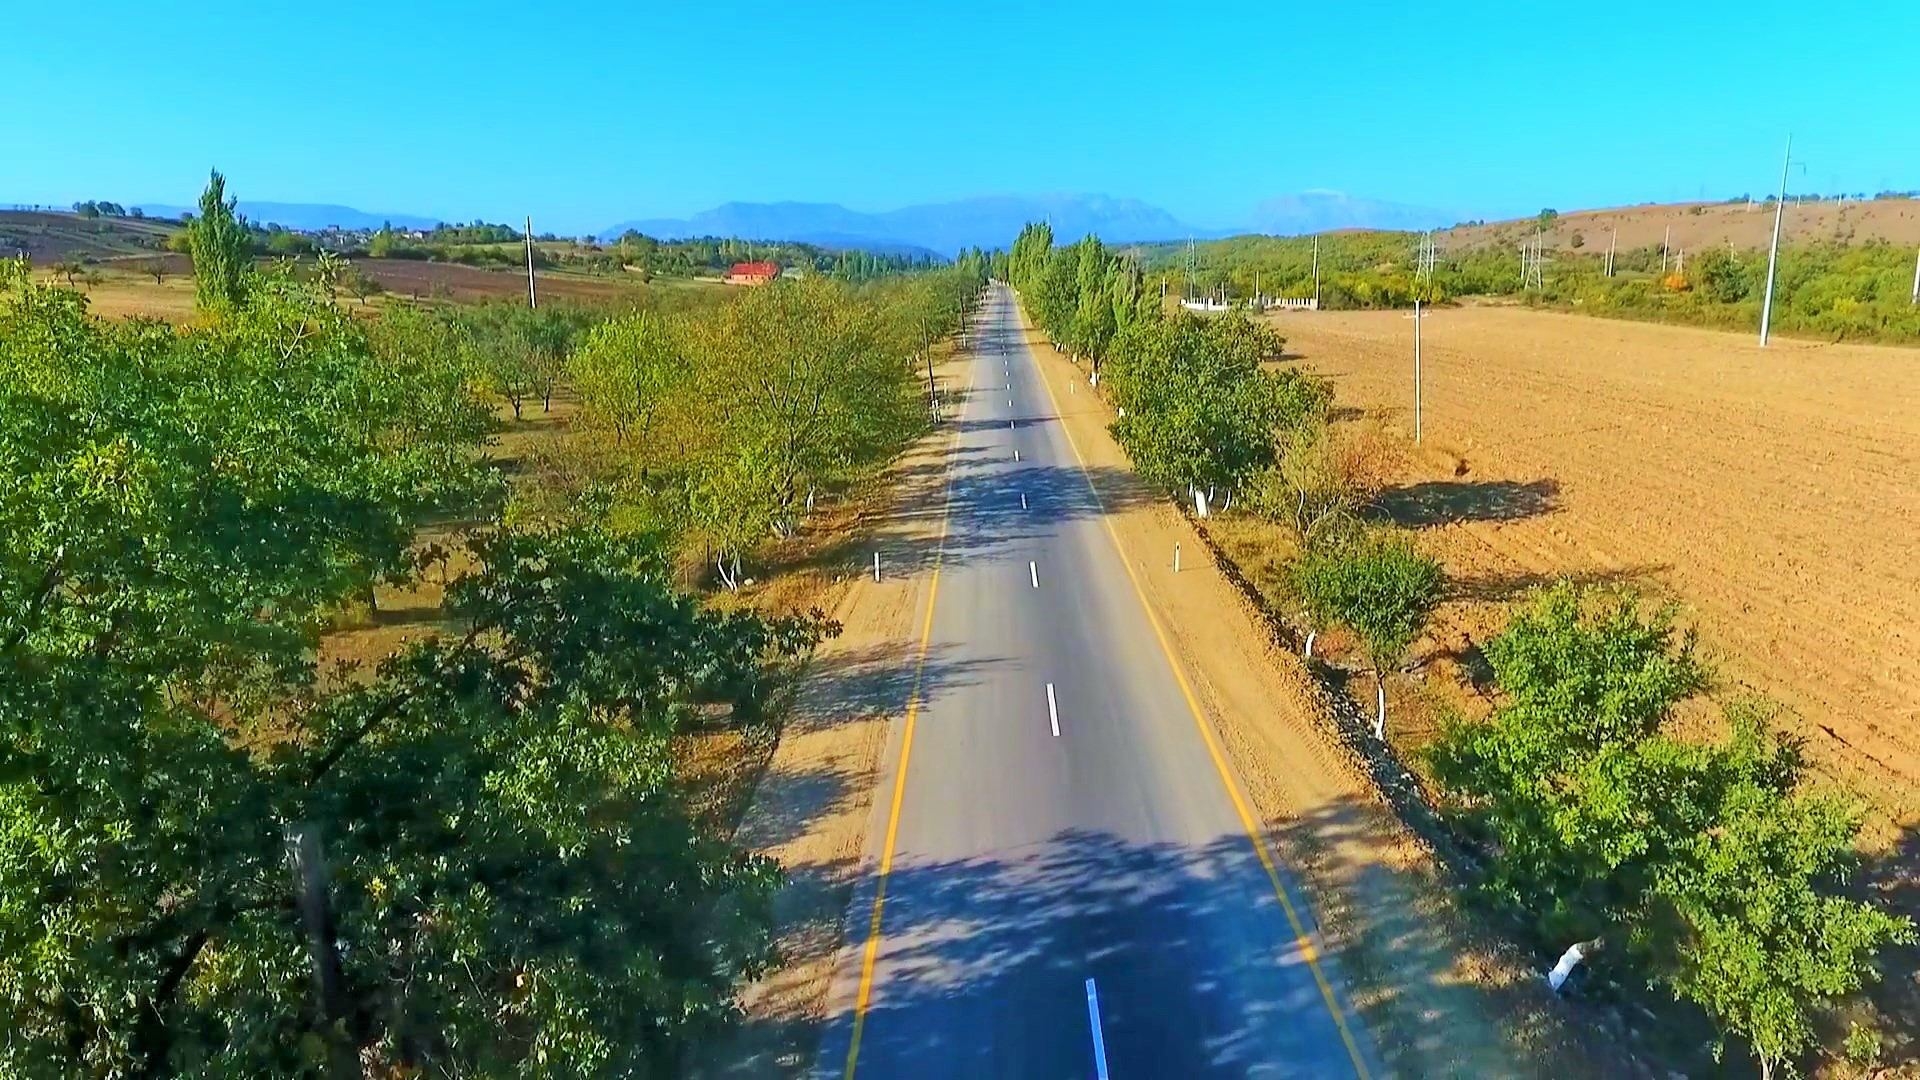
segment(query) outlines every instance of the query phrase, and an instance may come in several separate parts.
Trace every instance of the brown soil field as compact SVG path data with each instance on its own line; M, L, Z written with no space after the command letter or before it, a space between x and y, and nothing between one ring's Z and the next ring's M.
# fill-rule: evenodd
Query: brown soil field
M162 249L169 235L180 227L178 222L146 219L108 218L85 219L76 214L60 212L0 210L0 257L10 258L23 253L37 264L72 258L104 259Z
M1569 248L1574 233L1583 234L1585 252L1604 252L1612 229L1618 229L1619 250L1658 246L1670 227L1672 247L1689 251L1731 243L1738 248L1765 248L1770 240L1773 218L1772 207L1757 202L1751 205L1715 203L1662 204L1579 211L1563 211L1545 237L1548 248ZM1863 201L1788 202L1782 225L1782 243L1825 241L1854 243L1876 238L1905 247L1920 244L1920 199L1887 199ZM1435 234L1435 241L1444 251L1498 244L1517 245L1534 234L1536 219L1529 218L1446 229Z
M150 316L178 323L191 317L195 306L190 259L177 253L109 258L86 268L94 283L88 284L84 275L75 286L89 297L92 313L105 317ZM360 259L353 262L386 289L385 297L374 296L366 306L373 310L394 299L457 303L525 298L526 282L523 274L444 263L418 261ZM536 275L540 298L546 300L612 305L638 298L648 288L718 288L695 282L644 283L570 273L543 272ZM158 260L166 265L166 277L158 283L143 269ZM341 302L355 311L364 305L344 293ZM64 285L64 276L47 271L42 277Z
M357 259L353 262L393 295L421 299L440 299L461 302L526 296L525 271L493 270L450 263L389 259ZM594 302L613 302L638 296L639 283L570 273L543 272L535 274L540 295L545 298Z
M1920 351L1779 341L1764 351L1744 335L1504 308L1436 310L1423 320L1423 445L1384 502L1449 568L1457 587L1428 644L1434 650L1456 648L1463 635L1478 642L1501 624L1506 602L1527 585L1558 575L1637 582L1678 599L1718 658L1723 693L1751 686L1794 706L1814 757L1830 774L1885 801L1900 821L1920 817L1920 569L1912 559L1920 532ZM1293 314L1274 319L1292 354L1333 380L1337 400L1412 432L1411 318L1403 312Z
M1380 504L1448 569L1450 594L1414 651L1409 676L1390 685L1390 737L1405 752L1426 741L1446 707L1477 715L1492 705L1478 646L1503 627L1510 607L1529 589L1559 577L1624 585L1679 606L1681 624L1698 628L1720 700L1758 691L1789 707L1775 722L1802 737L1817 775L1867 800L1864 854L1869 888L1896 908L1920 918L1920 532L1920 350L1780 340L1764 351L1745 335L1507 308L1435 310L1423 323L1422 446L1412 447L1412 321L1406 312L1291 313L1274 317L1290 358L1333 380L1337 405L1350 422L1381 425L1405 447L1398 480ZM1900 949L1883 958L1889 978L1874 994L1905 1051L1920 1047L1920 950ZM1216 533L1257 583L1273 584L1285 552L1272 527L1223 519Z

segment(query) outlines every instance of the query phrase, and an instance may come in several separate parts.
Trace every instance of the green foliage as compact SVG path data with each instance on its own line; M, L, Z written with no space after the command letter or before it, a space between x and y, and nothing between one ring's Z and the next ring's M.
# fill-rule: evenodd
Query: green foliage
M253 273L251 236L244 221L235 214L237 200L226 198L224 177L215 169L199 201L200 213L186 228L187 241L193 259L197 306L205 313L220 312L244 303Z
M1355 634L1377 675L1396 665L1423 629L1441 597L1444 575L1437 561L1418 552L1409 537L1387 528L1366 529L1307 550L1292 568L1293 586L1315 625L1343 625Z
M1428 752L1435 775L1466 827L1483 838L1494 855L1489 891L1530 916L1549 943L1600 936L1623 942L1630 966L1705 1010L1724 1032L1742 1036L1769 1071L1812 1043L1814 1011L1859 987L1881 945L1911 939L1911 925L1843 895L1858 818L1848 804L1805 788L1800 744L1768 732L1769 710L1750 702L1726 708L1727 738L1708 744L1680 740L1661 730L1676 704L1704 683L1690 636L1674 634L1670 611L1643 616L1629 597L1608 598L1561 584L1534 597L1486 651L1506 700L1487 721L1454 723Z
M1281 339L1270 330L1236 313L1214 319L1184 312L1172 318L1156 318L1135 323L1117 337L1103 372L1113 401L1122 411L1112 429L1143 477L1165 490L1240 488L1274 460L1274 432L1323 407L1330 391L1298 370L1272 371L1261 365L1280 351Z
M773 535L790 532L804 516L811 495L841 489L891 457L927 424L925 385L916 354L954 330L985 281L985 258L964 258L953 267L851 285L820 276L743 291L724 304L683 312L644 311L607 322L586 335L569 362L569 374L581 398L584 432L574 495L607 499L609 515L711 557L745 554ZM592 442L604 432L613 434L611 451Z
M33 283L21 265L0 272L0 1027L0 1073L21 1077L91 1075L287 1076L320 1070L315 1048L342 1037L373 1075L644 1075L670 1072L687 1041L729 1019L733 989L767 961L767 901L778 871L689 814L666 740L691 723L758 723L772 692L769 663L804 651L830 625L713 612L672 588L661 552L645 537L616 538L591 528L485 531L472 541L473 567L447 587L448 634L409 643L372 671L320 670L314 648L327 616L381 580L410 580L414 531L427 519L486 514L498 491L476 455L488 410L470 395L459 328L436 316L395 310L369 328L285 273L264 276L207 328L93 321L81 296ZM281 837L296 825L323 837L346 997L340 1030L320 1019Z
M1599 315L1657 320L1748 331L1758 327L1767 253L1708 247L1687 254L1686 289L1669 289L1658 280L1661 260L1657 245L1617 252L1615 277L1604 276L1605 250L1585 246L1552 252L1544 290L1526 290L1528 302ZM1875 341L1920 342L1920 308L1910 303L1914 251L1875 240L1860 244L1814 243L1782 249L1773 326L1779 332ZM1318 236L1324 308L1408 307L1415 296L1412 257L1417 237L1411 233L1369 232ZM1312 296L1313 237L1238 237L1199 244L1198 292L1223 287L1236 296L1251 295L1256 278L1268 294L1293 297ZM1439 301L1470 295L1513 295L1523 292L1515 251L1502 243L1442 251L1428 300ZM1146 269L1155 277L1168 281L1185 272L1186 245L1150 245Z

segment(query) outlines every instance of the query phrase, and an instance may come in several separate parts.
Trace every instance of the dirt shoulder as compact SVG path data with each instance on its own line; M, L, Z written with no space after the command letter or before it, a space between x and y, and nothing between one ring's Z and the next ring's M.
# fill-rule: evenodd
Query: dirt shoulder
M1316 723L1313 682L1296 656L1273 648L1257 613L1211 561L1194 527L1168 503L1140 490L1123 453L1106 429L1112 413L1071 364L1031 330L1028 336L1071 436L1103 491L1125 557L1136 567L1143 587L1285 862L1302 880L1314 903L1326 951L1336 957L1352 1000L1390 1067L1399 1074L1425 1076L1632 1075L1632 1066L1612 1055L1599 1039L1580 1040L1562 1020L1561 1007L1541 990L1536 972L1475 929L1440 879L1428 853L1379 800L1369 782ZM1182 571L1170 572L1174 544L1182 547Z
M819 1040L834 964L842 943L847 907L858 879L882 758L898 753L891 724L907 707L919 628L939 539L950 427L931 431L884 473L846 543L837 546L834 566L815 568L831 578L814 595L843 626L841 635L818 648L738 830L740 844L779 861L789 878L774 902L779 965L743 992L744 1021L726 1042L707 1048L691 1071L697 1076L796 1076L808 1071ZM962 355L953 351L935 370L948 386L962 373ZM874 552L881 556L881 581L872 580Z

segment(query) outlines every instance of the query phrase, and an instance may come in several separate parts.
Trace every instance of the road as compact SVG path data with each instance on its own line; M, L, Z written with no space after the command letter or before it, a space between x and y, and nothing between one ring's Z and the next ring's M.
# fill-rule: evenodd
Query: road
M1170 565L1128 567L1018 327L1010 290L996 285L978 318L968 382L954 426L943 544L933 570L913 706L902 722L867 844L867 865L881 869L856 895L818 1067L820 1074L877 1077L1040 1077L1371 1076L1381 1072L1364 1032L1344 1003L1332 965L1314 953L1308 907L1249 831L1254 822L1131 575L1173 572Z

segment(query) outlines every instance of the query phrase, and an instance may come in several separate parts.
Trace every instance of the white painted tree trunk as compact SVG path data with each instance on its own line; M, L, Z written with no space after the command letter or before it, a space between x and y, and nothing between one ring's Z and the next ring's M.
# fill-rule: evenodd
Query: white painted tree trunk
M1313 654L1313 648L1317 635L1317 630L1310 629L1305 642L1304 658L1311 660Z
M1549 987L1556 993L1560 991L1573 972L1586 957L1589 950L1598 945L1597 940L1592 942L1576 942L1567 949L1547 976Z
M1386 720L1386 704L1383 678L1380 673L1376 672L1376 682L1377 712L1374 727L1374 734L1377 740L1384 741L1384 731Z
M725 588L729 591L737 591L738 586L734 577L730 575L725 564L725 553L723 552L716 557L716 569Z
M1197 516L1203 519L1208 518L1208 501L1207 494L1196 489L1194 491L1194 497Z

